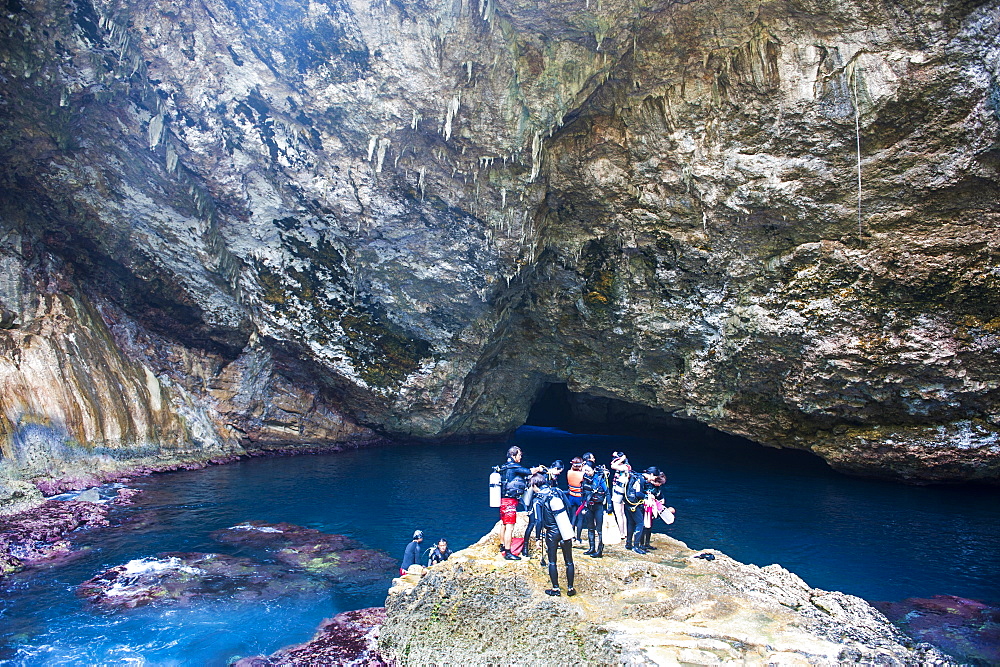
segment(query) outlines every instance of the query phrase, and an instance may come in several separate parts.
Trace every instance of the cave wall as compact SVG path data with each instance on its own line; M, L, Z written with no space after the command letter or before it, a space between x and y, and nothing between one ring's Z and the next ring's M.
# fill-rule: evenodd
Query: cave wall
M91 400L83 412L114 414L115 426L65 432L82 443L193 442L188 414L205 415L205 441L224 451L255 438L335 440L369 433L429 437L503 433L523 423L535 394L548 382L565 382L571 390L642 405L768 444L812 450L842 470L915 479L1000 479L998 193L1000 107L998 9L989 3L855 2L521 2L517 0L172 2L8 0L0 18L0 193L3 233L21 245L3 261L42 265L62 279L27 281L23 296L3 295L5 368L15 368L30 323L64 309L121 385L138 387L126 405L109 397ZM60 422L86 381L40 407L6 400L2 432L10 459L17 425L27 419ZM62 328L51 335L46 371L31 378L42 394L73 355ZM153 410L147 372L168 392L165 414ZM100 385L103 372L87 364L79 376Z

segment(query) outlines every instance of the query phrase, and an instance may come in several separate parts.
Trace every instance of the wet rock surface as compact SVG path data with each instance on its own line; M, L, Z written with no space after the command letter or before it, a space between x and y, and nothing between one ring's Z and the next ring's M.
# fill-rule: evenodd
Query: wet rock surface
M0 516L0 577L18 571L31 564L67 556L73 551L71 532L84 527L108 526L107 507L94 502L49 500L39 507L8 516Z
M78 587L78 594L97 604L113 608L132 608L148 604L186 603L194 599L263 600L321 591L330 584L364 584L379 579L388 580L398 563L383 552L364 548L356 540L287 523L270 524L262 521L250 521L211 533L212 538L222 543L240 546L242 556L214 553L164 553L151 558L137 559L102 572Z
M387 617L378 642L383 658L401 665L445 662L474 665L519 663L550 664L814 664L951 664L946 655L929 645L912 641L867 602L850 595L811 588L797 576L776 565L758 567L741 563L713 550L714 560L700 559L681 542L654 534L655 551L643 556L627 552L619 544L607 548L602 559L589 559L575 549L577 596L565 597L565 571L559 561L563 596L551 597L542 592L551 584L537 557L514 563L498 556L498 531L417 577L398 578L386 602Z
M212 538L223 543L237 544L273 558L282 563L336 581L362 582L388 577L398 566L397 561L383 552L363 548L359 542L342 535L331 534L287 523L270 524L262 521L249 521L223 530L212 532Z
M163 553L154 558L137 559L103 572L80 585L77 590L79 595L94 603L108 608L129 609L150 604L183 604L200 599L221 599L253 602L319 591L322 587L310 578L277 566L263 564L253 559L213 553Z
M894 623L915 639L933 644L956 658L959 662L976 665L1000 665L1000 608L977 601L954 596L938 595L930 598L912 598L897 602L876 602L872 603Z
M313 640L302 644L288 647L266 657L260 656L241 659L233 663L233 667L262 667L322 665L381 667L387 664L380 657L377 648L378 633L385 618L385 608L369 608L344 612L322 622Z

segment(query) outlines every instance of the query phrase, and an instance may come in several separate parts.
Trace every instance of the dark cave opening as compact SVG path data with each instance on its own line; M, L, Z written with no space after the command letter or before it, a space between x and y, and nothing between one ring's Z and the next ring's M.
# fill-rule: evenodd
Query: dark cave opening
M769 447L743 437L722 432L696 420L679 418L663 410L604 396L570 391L565 383L547 383L537 394L524 426L553 428L577 435L621 436L656 441L658 450L667 460L688 461L706 457L722 468L733 467L765 475L774 470L797 470L804 474L829 473L833 472L822 458L810 452L787 448Z
M675 432L724 434L697 421L675 417L663 410L604 396L570 391L566 383L547 383L539 392L529 412L525 426L553 427L572 432L581 433L632 435L649 435L665 429Z

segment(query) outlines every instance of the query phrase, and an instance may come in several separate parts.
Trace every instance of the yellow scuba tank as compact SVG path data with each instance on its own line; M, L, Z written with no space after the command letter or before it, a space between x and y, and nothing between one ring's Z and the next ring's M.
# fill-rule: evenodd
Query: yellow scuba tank
M501 506L501 476L498 470L495 469L489 476L489 506L493 508L497 508Z
M560 497L553 493L549 500L549 509L553 512L562 540L572 540L575 536L575 531L569 518L565 505Z

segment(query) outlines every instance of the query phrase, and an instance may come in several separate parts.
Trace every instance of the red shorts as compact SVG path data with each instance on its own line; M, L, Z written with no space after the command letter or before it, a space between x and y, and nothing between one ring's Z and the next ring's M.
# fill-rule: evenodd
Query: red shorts
M502 498L501 500L500 513L501 523L507 525L512 525L516 523L517 517L517 511L518 499L514 498Z

